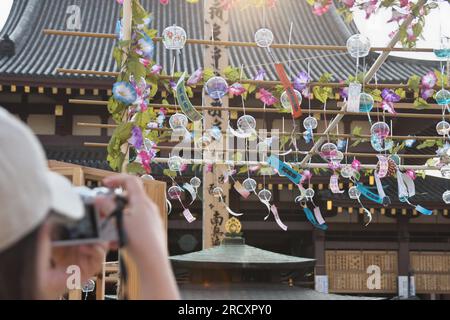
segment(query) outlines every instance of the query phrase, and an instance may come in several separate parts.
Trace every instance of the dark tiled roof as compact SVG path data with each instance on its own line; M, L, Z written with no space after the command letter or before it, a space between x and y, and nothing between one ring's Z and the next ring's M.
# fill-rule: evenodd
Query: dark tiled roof
M314 266L315 259L303 258L285 255L264 250L247 245L236 240L232 241L211 248L196 252L170 257L170 259L175 266L219 268L236 268L273 269L294 269L300 267Z
M102 71L115 71L115 67L111 54L114 43L111 39L103 39L51 36L42 35L42 29L66 29L67 7L74 4L81 6L82 22L81 31L109 33L114 32L115 24L119 14L119 8L115 0L21 0L15 1L9 18L0 36L7 33L16 43L17 54L12 58L0 58L0 77L22 77L37 76L44 79L77 79L82 78L106 80L102 77L56 74L55 68L92 69ZM288 43L290 21L294 21L293 36L293 43L344 45L347 39L354 31L351 26L346 25L333 9L327 14L321 17L313 15L306 1L286 0L279 2L276 8L268 10L264 16L262 9L232 10L230 20L230 40L241 41L253 41L255 30L265 25L273 30L276 43ZM184 27L187 31L189 38L203 39L203 0L196 4L188 4L184 1L172 1L166 6L160 5L158 1L142 0L144 7L155 14L154 26L161 33L164 28L174 23ZM380 82L394 82L405 81L412 73L423 74L436 64L406 61L402 59L390 58L377 75ZM349 74L353 74L355 62L346 53L312 61L312 75L316 78L325 71L332 72L337 80L346 78ZM270 60L265 50L258 48L234 48L229 48L231 64L237 66L244 64L251 67L246 70L250 77L259 69L255 64L268 63ZM187 45L178 60L177 70L192 71L203 65L203 47L198 45ZM336 52L308 51L295 50L289 55L288 50L274 50L277 57L281 60L293 59L292 67L293 73L307 69L307 62L298 60L314 56L334 54ZM159 44L156 61L167 68L171 65L171 54ZM268 76L272 79L276 78L273 68L267 68ZM375 59L376 53L367 58L370 63Z
M111 170L106 160L107 156L107 152L106 149L80 148L50 147L45 147L46 155L49 160L54 160L89 167L105 170Z
M188 300L275 300L377 300L378 298L355 296L349 296L333 294L324 294L311 289L299 287L290 287L286 285L270 284L228 284L224 285L218 284L212 284L207 287L202 285L188 284L179 284L179 286L182 298Z

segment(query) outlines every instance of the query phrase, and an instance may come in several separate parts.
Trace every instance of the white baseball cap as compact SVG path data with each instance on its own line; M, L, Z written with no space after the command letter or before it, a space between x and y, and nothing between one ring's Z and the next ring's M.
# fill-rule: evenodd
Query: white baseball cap
M0 107L0 251L4 250L18 241L43 223L51 209L71 219L81 219L84 214L84 207L80 196L76 193L69 180L58 174L51 172L48 168L44 151L38 140L29 128L4 109Z

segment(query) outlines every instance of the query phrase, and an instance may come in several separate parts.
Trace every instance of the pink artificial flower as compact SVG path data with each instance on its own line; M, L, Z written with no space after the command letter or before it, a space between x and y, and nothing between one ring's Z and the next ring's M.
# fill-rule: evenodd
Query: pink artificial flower
M116 0L118 4L123 5L124 1L125 0Z
M431 89L435 87L437 83L438 80L436 75L433 71L429 71L426 75L423 76L421 82L422 86L428 89Z
M375 12L377 8L378 0L369 0L362 4L361 8L365 11L366 15L365 18L368 19L369 19L371 15Z
M354 6L355 2L355 0L341 0L342 3L348 8L352 8Z
M278 102L278 99L269 91L263 88L261 88L258 93L259 97L258 97L262 102L268 106L272 106L274 104Z
M186 83L189 86L194 86L196 85L202 80L204 73L202 68L199 68L190 76Z
M181 164L179 172L180 170L180 172L184 172L188 169L188 165L186 163L182 163L184 164Z
M166 5L169 4L169 0L160 0L160 2L162 5Z
M302 176L301 183L302 184L307 181L310 181L311 177L312 179L312 174L310 170L305 170L302 172Z
M151 61L149 59L141 58L140 57L139 62L146 68L150 65Z
M408 0L400 0L400 7L404 7L409 5L410 1Z
M316 1L313 6L313 13L318 16L320 16L326 13L329 9L332 2L333 1L330 0L326 1Z
M435 91L434 89L422 88L421 91L421 97L425 100L426 100L433 96Z
M254 172L260 169L260 166L258 165L253 166L249 167L249 168L248 170L253 173Z
M228 93L232 96L240 96L246 92L246 89L242 86L243 85L239 83L235 83L228 87Z
M142 166L148 175L149 174L151 173L151 168L150 163L151 165L151 160L150 156L148 152L144 150L141 150L138 155L140 159Z
M150 71L150 73L154 75L158 75L160 74L162 70L162 66L156 64L154 65L153 65Z
M381 107L384 111L392 114L396 114L396 112L394 108L394 104L393 102L383 101L381 103Z
M213 164L207 164L206 167L206 173L210 173L213 172Z
M361 162L359 160L355 159L352 162L351 167L355 170L359 172L361 169Z
M165 115L167 115L167 111L168 113L167 109L163 108L160 108L159 112Z
M412 23L407 27L406 31L407 35L408 42L409 41L413 42L417 40L417 36L414 34L414 30L413 28L416 23Z
M416 178L416 174L414 170L409 169L406 171L406 175L407 175L413 180L417 179Z
M341 164L339 162L335 161L330 161L328 164L328 168L333 171L335 171L341 168Z
M267 7L270 8L274 8L276 5L277 0L267 0Z

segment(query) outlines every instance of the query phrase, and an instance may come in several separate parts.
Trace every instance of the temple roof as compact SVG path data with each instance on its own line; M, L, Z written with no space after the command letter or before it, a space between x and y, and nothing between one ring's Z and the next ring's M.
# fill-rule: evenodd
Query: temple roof
M66 30L67 8L71 5L78 5L81 9L81 31L90 32L113 33L119 13L119 8L116 1L108 0L22 0L14 2L10 15L0 36L8 34L16 44L16 55L11 58L0 58L0 79L4 81L10 79L14 79L57 84L64 80L75 82L85 78L109 84L113 79L106 77L57 74L55 68L91 69L101 71L115 71L115 65L111 56L114 40L107 39L53 36L43 35L42 30L47 28ZM275 9L266 9L265 15L261 9L234 9L230 14L230 41L253 41L255 31L263 26L271 28L275 35L275 43L288 43L290 22L293 21L293 43L310 44L345 45L347 38L356 31L354 26L345 24L334 8L322 17L314 16L306 1L286 0L279 1ZM336 80L344 79L355 71L355 61L343 52L292 50L278 49L272 51L280 61L292 60L291 69L294 74L307 68L307 59L315 58L311 60L311 73L316 80L323 72L332 72ZM154 27L161 33L164 28L174 23L185 28L190 39L203 39L203 0L196 4L188 4L184 1L172 1L166 6L160 5L159 1L141 0L145 8L155 15ZM438 64L390 57L378 73L378 81L383 82L405 82L413 73L422 75ZM267 68L268 78L276 79L274 68L263 65L272 61L265 50L260 48L243 48L233 47L228 49L230 54L230 65L237 66L245 65L248 76L253 76L260 67ZM203 65L203 47L199 45L187 45L177 60L176 69L191 72ZM159 44L156 61L167 69L171 64L172 55ZM365 60L368 64L372 63L378 54L373 53ZM316 58L324 55L328 57Z
M242 238L226 239L220 246L216 246L208 249L187 254L169 257L174 266L181 266L193 268L204 268L202 267L225 269L229 268L250 269L270 269L289 270L306 267L314 266L316 260L305 258L295 257L263 250L249 245L245 245Z
M204 285L188 284L180 284L179 286L182 298L189 300L265 300L378 300L382 298L329 294L325 294L311 289L300 287L290 287L286 285L278 284L211 284L206 287Z

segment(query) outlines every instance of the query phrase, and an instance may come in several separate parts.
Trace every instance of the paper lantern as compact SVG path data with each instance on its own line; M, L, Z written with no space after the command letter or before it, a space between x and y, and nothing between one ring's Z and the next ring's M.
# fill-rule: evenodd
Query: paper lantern
M282 107L286 110L292 110L292 105L288 95L286 91L285 90L282 94L280 99ZM302 101L302 96L300 92L294 89L294 92L297 97L299 104L300 105Z
M180 113L175 113L177 114L172 115L169 120L169 126L170 126L172 130L176 131L179 130L185 130L188 124L188 119L185 115Z
M254 179L250 178L246 178L248 179L244 180L243 184L242 184L245 190L249 192L254 192L256 189L257 183Z
M183 191L181 187L177 186L173 186L169 188L167 194L168 194L168 198L172 200L175 200L180 198Z
M446 121L440 121L436 126L436 130L438 134L444 136L444 135L448 135L450 130L450 124Z
M266 28L260 28L255 34L255 41L258 46L263 48L267 48L270 47L273 42L274 38L274 36L271 30Z
M374 104L374 100L372 96L369 94L363 92L363 93L360 94L360 104L359 111L362 112L370 112L373 108Z
M215 76L211 78L206 82L205 89L207 93L211 98L216 100L220 99L227 94L228 90L228 84L226 80L224 78Z
M353 58L360 58L365 57L369 54L371 46L370 41L366 36L359 34L355 34L348 39L346 44L348 52Z
M171 171L180 171L183 161L180 157L176 156L172 156L174 157L170 157L168 161L168 166Z
M435 97L436 101L439 105L444 106L450 104L450 93L449 91L445 89L442 89L437 92Z
M253 133L256 128L256 121L254 117L250 115L244 115L237 120L237 127L239 131L246 134Z
M318 123L317 119L311 116L309 116L303 120L303 125L306 130L313 130L317 128L318 124Z
M348 191L348 192L350 199L354 199L355 200L359 199L361 195L361 191L356 187L355 186L351 187Z
M187 35L185 30L182 28L178 26L175 25L173 26L168 27L163 31L162 36L162 41L166 49L171 50L180 50L184 48L187 39Z
M270 201L272 197L272 193L268 190L266 189L262 189L262 190L258 192L258 198L264 201Z
M443 201L447 204L450 204L450 191L448 190L444 192L442 197Z
M197 177L193 177L192 179L191 177L190 184L195 188L197 188L201 186L201 180Z

